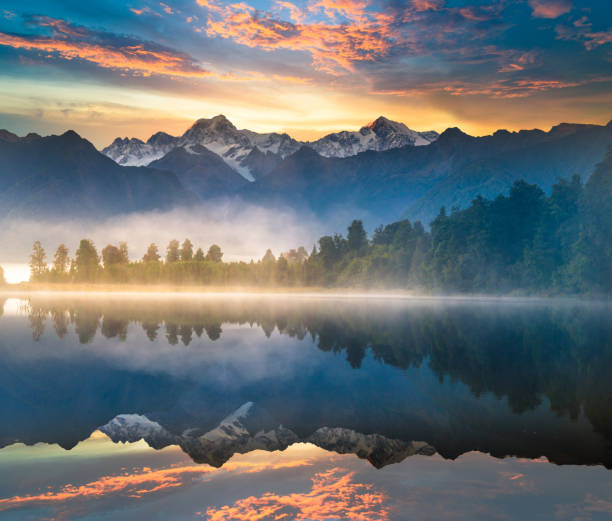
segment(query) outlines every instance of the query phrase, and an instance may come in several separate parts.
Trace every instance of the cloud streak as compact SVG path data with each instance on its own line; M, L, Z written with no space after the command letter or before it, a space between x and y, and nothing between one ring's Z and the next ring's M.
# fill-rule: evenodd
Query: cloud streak
M347 472L339 468L334 468L317 474L312 479L312 489L308 492L283 495L268 493L258 497L252 496L219 508L211 507L206 510L207 521L241 521L304 520L317 521L343 519L350 519L354 521L385 521L389 519L389 509L384 505L388 499L385 494L377 490L370 484L354 483L354 472Z
M157 75L197 78L215 76L219 75L202 67L189 55L162 46L152 42L146 42L133 38L123 37L74 25L64 20L43 16L34 16L29 18L29 24L35 27L50 30L51 35L29 35L0 32L0 45L30 51L39 52L43 57L54 56L67 60L81 59L106 69L112 69L144 76Z
M401 36L394 26L394 16L380 12L369 12L365 10L366 3L358 0L320 0L308 7L310 12L322 10L331 21L325 22L304 22L304 16L297 6L288 2L281 2L280 6L289 10L294 21L285 21L272 13L258 10L246 3L226 4L214 0L198 0L199 4L209 10L210 16L206 30L208 37L222 37L250 47L258 47L269 51L278 49L307 52L311 54L314 68L332 74L337 74L348 71L354 71L354 62L374 61L387 55L392 48L399 43ZM341 16L347 21L343 23L336 22L336 16Z
M100 499L117 495L132 498L136 498L170 489L184 486L191 480L219 473L239 475L307 466L312 463L306 459L265 463L245 460L241 461L229 462L221 469L217 469L204 465L183 465L160 469L152 469L148 467L115 475L106 475L81 485L66 484L58 490L32 495L18 495L7 498L0 499L0 512L19 507L30 505L48 505L73 502L77 500Z

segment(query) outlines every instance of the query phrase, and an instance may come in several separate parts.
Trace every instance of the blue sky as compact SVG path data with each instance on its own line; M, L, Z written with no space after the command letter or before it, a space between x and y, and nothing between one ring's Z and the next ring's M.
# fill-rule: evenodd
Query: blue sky
M459 126L472 134L486 134L498 128L545 128L562 121L605 123L612 117L612 10L608 1L550 0L448 0L378 1L356 0L252 1L237 3L208 0L102 2L98 0L52 2L35 0L27 3L6 0L0 9L0 126L21 134L60 132L71 127L101 147L120 134L146 138L159 129L181 134L195 119L223 113L239 126L261 131L285 130L300 138L311 138L339 128L357 128L382 114L421 130Z

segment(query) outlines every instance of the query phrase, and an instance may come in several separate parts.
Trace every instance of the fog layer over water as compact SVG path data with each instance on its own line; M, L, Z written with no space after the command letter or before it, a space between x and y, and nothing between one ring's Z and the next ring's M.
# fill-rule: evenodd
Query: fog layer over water
M60 243L65 243L73 254L81 238L92 239L98 248L124 241L128 243L131 259L140 259L150 243L155 242L162 252L171 240L189 238L196 246L201 246L205 251L213 243L220 245L225 253L224 260L249 260L262 257L267 248L271 248L275 254L303 245L309 249L318 237L333 230L342 231L349 221L349 215L335 223L320 223L314 215L297 214L289 208L264 208L240 201L215 202L187 209L129 214L106 219L88 218L64 220L60 219L31 220L25 219L4 219L0 228L0 244L4 245L0 259L0 263L27 263L33 242L40 239L50 256Z

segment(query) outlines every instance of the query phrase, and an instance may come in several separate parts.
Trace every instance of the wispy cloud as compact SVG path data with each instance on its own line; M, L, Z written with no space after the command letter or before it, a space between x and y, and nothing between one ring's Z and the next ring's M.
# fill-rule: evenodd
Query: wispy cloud
M79 485L67 484L55 491L50 491L39 494L13 496L8 498L0 499L0 512L14 508L29 505L62 504L85 499L100 499L117 495L125 497L136 498L174 488L184 486L187 482L196 478L212 474L249 474L282 469L308 466L312 463L307 459L279 461L269 463L245 460L241 461L228 462L222 469L217 469L204 465L182 465L159 469L153 469L146 467L129 472L113 475L106 475L92 481Z
M210 16L206 30L208 37L220 37L233 40L242 45L270 50L282 49L307 52L311 54L315 68L334 74L344 71L354 71L354 62L373 61L386 55L393 47L399 43L400 35L395 29L393 16L379 12L365 11L366 3L358 0L320 0L310 6L309 12L322 10L330 20L306 23L298 8L288 2L283 2L279 5L289 10L294 21L287 21L272 13L258 10L245 3L231 4L227 5L216 0L198 0L199 4L209 9ZM336 15L341 15L346 21L341 23L336 20Z
M569 12L572 8L572 4L570 0L529 0L529 4L532 9L533 16L537 18L549 18L553 19Z
M64 20L45 16L33 16L28 19L28 24L36 28L48 29L52 35L30 34L12 34L0 32L0 45L31 51L37 51L45 55L50 54L68 60L81 59L95 64L99 67L118 70L146 76L154 74L185 77L206 77L216 74L202 67L191 57L184 53L170 49L155 43L93 30L73 24Z
M309 492L284 495L268 493L258 497L252 496L219 508L211 507L206 510L206 520L211 521L245 521L256 520L261 521L284 520L325 520L348 519L356 521L386 521L389 517L389 509L385 504L388 499L385 494L375 489L372 485L354 482L354 473L345 471L339 468L335 468L316 474L313 478L312 488Z

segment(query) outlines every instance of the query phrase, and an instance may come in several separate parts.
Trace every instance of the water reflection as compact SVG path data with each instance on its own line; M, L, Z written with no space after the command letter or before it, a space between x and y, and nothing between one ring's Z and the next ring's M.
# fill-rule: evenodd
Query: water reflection
M247 453L255 449L280 450L301 441L340 453L354 453L380 468L415 454L454 457L476 449L499 457L513 455L530 458L545 456L558 464L612 464L612 323L608 304L536 301L386 300L369 299L229 297L104 297L30 297L22 313L4 315L0 332L0 444L51 442L70 448L98 428L116 442L143 439L155 449L178 444L194 461L221 466L236 453Z

